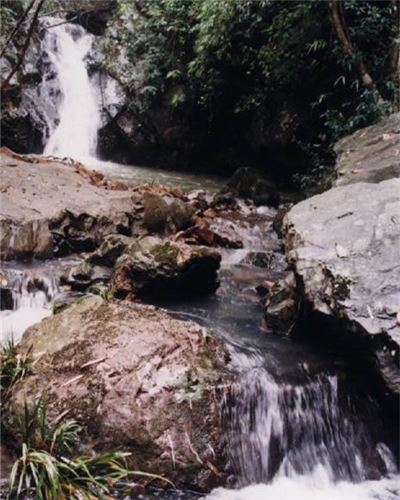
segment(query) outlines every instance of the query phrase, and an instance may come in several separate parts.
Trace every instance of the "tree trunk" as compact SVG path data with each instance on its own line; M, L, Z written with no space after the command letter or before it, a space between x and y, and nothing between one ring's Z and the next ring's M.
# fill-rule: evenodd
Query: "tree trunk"
M338 38L347 54L353 59L360 78L365 87L375 92L381 100L381 97L374 81L370 75L361 56L356 47L352 42L349 35L344 17L343 8L340 0L329 0L327 4L331 22L336 32Z
M37 19L42 6L45 0L39 0L35 11L34 12L24 45L22 49L17 62L13 68L10 73L2 83L1 86L1 90L4 90L8 85L11 79L21 66L22 64L27 50L32 36Z

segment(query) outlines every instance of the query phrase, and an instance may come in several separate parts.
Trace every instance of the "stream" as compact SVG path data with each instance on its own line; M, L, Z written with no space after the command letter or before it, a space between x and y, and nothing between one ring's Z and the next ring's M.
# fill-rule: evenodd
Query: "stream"
M272 228L273 210L262 208L259 212L261 224L243 229L244 249L224 250L220 275L221 284L215 295L203 298L157 303L180 317L197 321L225 340L231 353L231 364L238 374L231 390L222 403L222 422L232 475L229 488L218 488L205 497L210 500L394 500L400 497L398 469L385 428L379 405L340 359L305 341L298 341L266 332L263 326L263 312L255 288L267 276L268 266L258 264L250 255L270 255L271 247L279 248L279 242ZM109 177L133 183L154 182L187 190L194 189L217 190L223 180L209 176L122 165L95 159L96 133L100 123L97 90L90 79L85 64L85 57L90 49L92 36L79 26L63 25L50 29L42 41L49 60L49 71L56 71L60 92L52 94L58 111L57 118L48 113L49 133L44 155L72 156L101 171ZM11 283L9 296L2 300L2 319L1 341L4 345L12 336L17 342L28 326L51 314L54 301L64 293L58 283L58 275L72 262L61 260L26 264L8 263L3 269L2 279ZM41 91L42 98L49 98L49 83L45 78ZM184 492L178 495L171 493L168 498L190 498ZM154 498L151 494L131 498ZM278 260L283 257L277 250Z

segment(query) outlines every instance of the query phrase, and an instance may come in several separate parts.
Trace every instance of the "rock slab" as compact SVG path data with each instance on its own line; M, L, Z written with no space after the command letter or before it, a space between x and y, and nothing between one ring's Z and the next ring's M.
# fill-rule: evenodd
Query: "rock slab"
M137 209L138 197L132 191L109 190L93 185L79 171L80 165L68 165L60 162L47 160L27 161L5 154L0 154L0 179L1 183L0 202L0 222L1 240L0 255L2 259L24 259L33 257L46 258L78 251L94 250L106 235L112 233L130 233Z
M399 349L400 341L400 179L391 179L377 184L357 183L335 188L297 204L288 213L284 222L284 231L288 258L300 280L305 300L311 305L313 311L332 318L340 319L347 328L370 338L372 344L378 346L374 353L376 365L388 388L396 393L400 391Z
M337 179L335 185L339 186L357 182L369 182L376 183L396 177L400 177L400 113L395 113L376 124L359 130L352 134L340 140L336 145L334 149L338 156L336 166Z

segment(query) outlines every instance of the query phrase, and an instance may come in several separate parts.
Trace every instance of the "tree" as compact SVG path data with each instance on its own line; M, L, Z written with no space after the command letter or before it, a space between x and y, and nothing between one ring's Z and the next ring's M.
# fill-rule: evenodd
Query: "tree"
M376 93L380 100L382 99L377 88L376 84L367 69L362 56L360 52L350 38L345 19L343 5L341 0L329 0L327 4L331 22L342 45L345 51L354 62L362 82L366 87Z
M33 14L32 19L30 23L25 41L17 60L16 64L13 67L9 74L1 84L1 91L7 88L11 79L21 66L24 60L25 55L30 43L33 32L41 9L45 0L38 0L38 3L36 4L36 8Z

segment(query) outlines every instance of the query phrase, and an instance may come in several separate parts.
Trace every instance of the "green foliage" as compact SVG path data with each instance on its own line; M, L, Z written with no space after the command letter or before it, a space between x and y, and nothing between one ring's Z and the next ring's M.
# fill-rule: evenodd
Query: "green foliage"
M129 59L136 69L131 80L132 104L144 113L153 112L163 106L170 114L173 122L186 120L185 127L190 130L202 123L208 135L218 133L225 122L232 127L252 127L254 123L262 123L262 130L279 121L279 115L288 111L301 113L307 129L296 129L294 140L330 143L345 134L376 121L385 113L393 109L397 90L390 74L389 53L394 34L392 16L393 3L389 2L344 0L344 14L351 39L359 51L355 58L350 58L338 40L329 20L327 3L322 1L240 0L149 0L142 2L119 0L119 37ZM362 57L377 86L379 95L362 86L355 62Z
M0 3L0 49L2 49L4 43L7 38L13 29L17 20L23 11L24 3L22 0L2 0Z
M87 498L98 497L102 494L109 493L110 489L120 480L128 476L129 472L123 464L126 454L114 451L91 457L81 456L71 456L77 445L81 428L74 420L49 426L48 422L46 405L43 400L39 400L30 407L25 403L23 414L16 417L17 437L21 439L20 455L13 466L9 482L9 498L18 498L33 494L38 499Z
M32 369L32 360L30 356L30 351L24 354L18 353L17 349L13 341L11 340L1 349L0 356L0 390L3 403L7 400L11 390L17 381L22 379Z
M74 420L52 424L48 423L47 407L44 400L40 399L30 406L25 402L23 414L16 416L14 424L15 429L15 437L20 444L19 451L19 457L14 463L9 482L9 498L19 498L32 495L37 499L44 500L101 498L104 494L110 494L120 481L131 475L143 476L153 479L158 479L173 485L163 477L138 471L130 471L126 468L125 459L130 454L117 451L111 451L101 454L90 456L81 456L76 454L81 428Z

